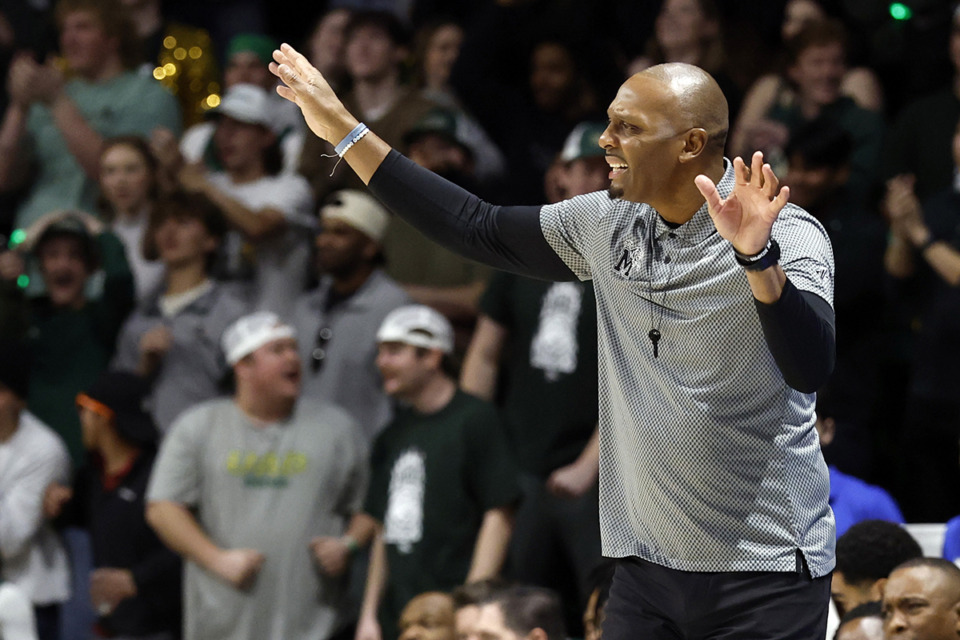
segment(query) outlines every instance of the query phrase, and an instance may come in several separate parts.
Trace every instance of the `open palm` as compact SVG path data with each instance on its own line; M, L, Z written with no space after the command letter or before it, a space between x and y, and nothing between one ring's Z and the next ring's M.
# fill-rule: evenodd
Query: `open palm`
M764 165L762 151L753 154L750 168L738 157L734 159L735 186L731 194L725 199L721 197L713 181L705 175L696 176L695 183L708 204L708 211L721 237L729 241L740 254L755 255L765 248L769 240L772 226L789 197L789 187L778 188L779 182L768 163Z

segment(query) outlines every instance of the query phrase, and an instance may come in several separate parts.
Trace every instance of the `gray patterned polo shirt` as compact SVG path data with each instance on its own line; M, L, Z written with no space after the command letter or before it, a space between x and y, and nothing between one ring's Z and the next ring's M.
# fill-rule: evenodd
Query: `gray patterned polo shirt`
M603 553L610 557L636 556L667 567L687 571L796 571L798 549L815 577L828 574L834 567L834 519L828 503L829 479L814 427L814 396L789 388L767 346L744 270L736 262L731 245L718 234L704 204L687 223L672 229L650 206L611 199L600 191L541 208L541 226L546 240L579 279L593 280L597 298L600 359L600 500ZM781 268L797 289L812 292L832 304L834 263L829 239L823 227L801 208L787 204L771 232L782 248ZM726 160L726 171L717 189L724 198L733 188L733 166ZM657 358L648 334L652 328L660 332Z

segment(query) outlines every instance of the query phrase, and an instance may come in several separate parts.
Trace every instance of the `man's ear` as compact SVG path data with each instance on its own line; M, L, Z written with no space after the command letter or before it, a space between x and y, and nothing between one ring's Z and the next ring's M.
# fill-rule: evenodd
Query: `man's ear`
M699 127L688 130L684 137L684 145L678 158L680 162L686 162L701 156L710 138L705 129Z
M548 640L548 636L545 631L541 628L537 627L531 631L525 636L525 640Z
M881 601L883 597L883 593L887 582L887 578L882 578L875 581L871 586L869 590L871 600L876 601Z

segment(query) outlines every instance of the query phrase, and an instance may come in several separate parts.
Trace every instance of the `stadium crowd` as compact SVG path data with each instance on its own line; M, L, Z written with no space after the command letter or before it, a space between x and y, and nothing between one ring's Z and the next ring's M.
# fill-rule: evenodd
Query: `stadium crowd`
M610 169L599 141L608 123L606 106L625 77L665 61L697 64L715 77L730 105L727 158L762 151L796 203L825 228L835 255L836 367L818 394L816 430L827 466L838 541L832 584L835 638L948 638L960 632L960 363L960 8L931 0L896 5L836 1L592 0L331 0L295 10L289 3L62 0L0 4L0 63L6 71L0 126L0 640L217 640L600 639L613 567L601 554L598 520L598 366L596 302L591 282L543 282L489 269L439 247L381 205L329 144L312 135L297 107L279 96L268 65L281 41L293 42L377 135L415 162L493 203L544 204L607 189ZM902 524L943 523L944 548L928 558Z

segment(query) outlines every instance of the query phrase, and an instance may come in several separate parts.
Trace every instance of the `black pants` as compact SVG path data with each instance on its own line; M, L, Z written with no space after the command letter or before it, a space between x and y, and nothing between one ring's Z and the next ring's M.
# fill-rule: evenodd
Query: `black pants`
M606 607L602 629L603 640L824 640L830 597L830 575L813 579L805 569L800 572L743 572L713 573L677 571L635 558L619 560Z

